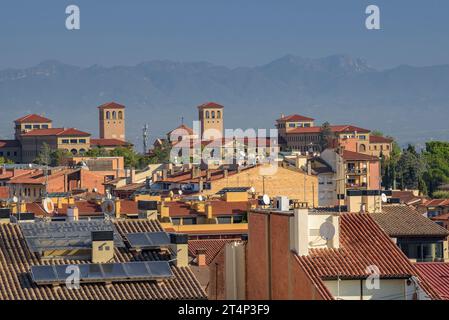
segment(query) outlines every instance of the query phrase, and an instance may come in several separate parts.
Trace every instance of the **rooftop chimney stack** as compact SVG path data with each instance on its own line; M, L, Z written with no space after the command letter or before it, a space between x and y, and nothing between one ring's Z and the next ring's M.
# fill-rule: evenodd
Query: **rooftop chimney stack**
M67 221L71 222L80 220L79 219L79 211L77 207L75 206L69 206L67 209Z
M170 247L175 254L176 254L175 265L178 267L187 267L188 265L188 236L189 235L185 234L172 233L170 236L171 243Z
M201 267L207 265L206 262L206 249L197 249L196 251L196 255L197 265Z
M108 263L112 261L114 256L114 235L113 231L92 231L92 263Z

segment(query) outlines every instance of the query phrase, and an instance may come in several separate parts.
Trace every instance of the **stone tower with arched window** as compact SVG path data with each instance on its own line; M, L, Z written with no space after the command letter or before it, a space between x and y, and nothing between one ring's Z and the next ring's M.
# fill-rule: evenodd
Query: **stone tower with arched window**
M114 102L110 102L102 105L98 107L99 111L99 119L100 139L116 139L120 140L125 141L125 106L119 104Z
M223 130L223 126L224 114L223 115L224 108L223 106L213 102L209 102L198 106L199 114L199 118L201 129L201 138L204 140L210 140L219 139L224 136Z

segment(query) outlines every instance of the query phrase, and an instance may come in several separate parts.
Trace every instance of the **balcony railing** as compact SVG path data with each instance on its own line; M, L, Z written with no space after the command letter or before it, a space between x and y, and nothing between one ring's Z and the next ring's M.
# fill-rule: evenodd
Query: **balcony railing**
M352 175L363 175L367 174L367 169L365 168L360 169L354 168L347 168L346 173Z

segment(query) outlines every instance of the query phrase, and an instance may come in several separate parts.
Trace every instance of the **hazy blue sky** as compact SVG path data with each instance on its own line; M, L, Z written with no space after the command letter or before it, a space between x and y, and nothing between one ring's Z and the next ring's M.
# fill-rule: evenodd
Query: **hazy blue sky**
M420 65L449 64L449 0L386 0L309 0L305 1L273 0L172 0L74 0L70 1L60 0L0 0L0 68L31 66L48 59L56 59L67 63L87 66L92 64L113 65L132 65L143 61L155 59L167 59L179 61L206 61L229 66L250 66L262 64L289 53L306 57L320 57L337 53L345 53L366 59L373 67L383 68L403 64ZM65 7L70 4L78 4L81 10L81 31L69 31L65 29ZM368 4L380 5L382 31L365 30L365 9Z

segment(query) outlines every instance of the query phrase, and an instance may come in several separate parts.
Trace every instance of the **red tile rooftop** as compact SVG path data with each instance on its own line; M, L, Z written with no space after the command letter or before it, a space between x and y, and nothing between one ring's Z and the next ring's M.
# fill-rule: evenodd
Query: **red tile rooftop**
M115 102L110 102L103 104L98 107L100 109L106 109L104 108L113 109L123 109L126 107L123 105L119 104Z
M350 133L354 132L361 133L368 133L372 132L370 130L350 125L331 125L330 128L333 133ZM315 126L311 127L300 127L287 131L287 134L316 134L321 132L321 127L319 126Z
M30 114L28 115L27 115L15 120L14 122L17 123L47 123L52 122L52 120L36 114Z
M342 213L340 217L340 249L310 249L308 256L299 256L295 255L297 261L325 299L333 299L331 294L324 284L322 280L331 279L343 278L350 279L364 279L371 275L367 267L371 265L377 266L379 270L379 274L381 278L407 278L411 276L419 276L423 288L431 297L438 299L438 294L420 277L417 271L408 259L397 246L379 226L369 214Z
M213 102L208 102L203 104L202 104L198 106L198 109L202 109L213 108L219 108L221 109L225 107L217 103Z
M117 139L90 139L90 142L91 146L106 147L123 146L127 146L131 145L131 144L125 141Z
M77 136L86 137L90 136L90 133L84 132L79 130L75 128L52 128L48 129L36 129L23 134L21 135L26 137L29 136Z
M0 140L0 148L10 148L19 147L20 145L19 141L17 140Z
M343 159L347 161L379 161L379 158L377 157L364 154L350 151L348 150L344 150L343 153Z
M445 206L449 206L449 199L432 199L424 203L424 206L428 207Z
M238 241L238 239L207 239L203 240L189 240L188 243L189 256L196 257L197 250L205 250L206 260L206 265L210 264L227 243L232 243L230 242Z
M172 134L172 133L180 135L180 136L183 135L187 134L188 135L192 135L194 134L193 129L183 124L179 126L167 133L168 136Z
M418 269L419 273L430 285L439 295L443 300L449 300L449 263L431 262L433 263L419 263L415 264L415 268Z
M369 141L371 143L391 143L395 140L394 139L386 137L376 136L371 135Z
M278 122L285 122L289 121L296 122L302 122L300 121L311 122L315 120L315 119L308 117L296 114L291 115L285 116L276 120Z

